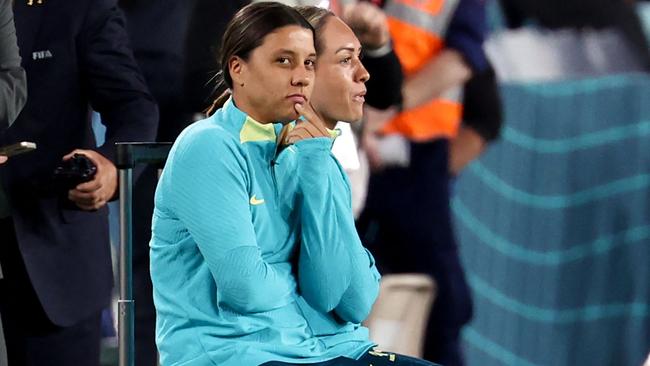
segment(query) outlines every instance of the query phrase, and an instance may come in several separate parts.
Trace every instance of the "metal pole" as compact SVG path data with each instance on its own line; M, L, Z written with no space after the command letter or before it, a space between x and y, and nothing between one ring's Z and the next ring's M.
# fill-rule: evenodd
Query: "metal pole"
M118 301L118 320L119 366L134 366L134 308L135 304L132 295L132 180L132 168L119 169L120 209L120 240L119 269L120 273L119 280L120 297Z

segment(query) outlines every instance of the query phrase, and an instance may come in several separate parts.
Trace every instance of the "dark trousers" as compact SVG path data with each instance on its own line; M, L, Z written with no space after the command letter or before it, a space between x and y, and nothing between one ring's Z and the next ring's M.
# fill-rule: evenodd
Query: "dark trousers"
M423 360L411 357L393 353L376 350L370 350L358 360L356 360L344 357L340 357L332 360L323 362L306 364L301 364L287 363L275 361L262 364L261 366L296 366L300 365L307 366L435 366L433 363Z
M2 267L4 278L0 280L0 310L7 349L8 364L12 366L98 366L100 355L100 311L88 318L68 327L62 327L52 323L47 316L32 286L17 244L12 221L8 219L0 219L0 234L2 241L0 248L0 262Z
M460 347L460 329L471 318L472 308L469 291L459 259L452 228L449 201L448 140L437 140L433 142L411 144L411 162L409 167L386 169L371 176L366 205L357 223L359 234L363 243L374 255L381 273L424 273L434 277L437 287L436 298L429 318L424 345L424 358L448 366L463 365Z

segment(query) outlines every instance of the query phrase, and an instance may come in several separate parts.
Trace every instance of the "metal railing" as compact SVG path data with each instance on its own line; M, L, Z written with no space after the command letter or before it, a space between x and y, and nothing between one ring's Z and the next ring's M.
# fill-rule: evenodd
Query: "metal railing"
M134 366L134 353L135 349L134 340L134 316L135 304L132 291L132 207L133 171L136 166L142 164L157 165L161 170L173 143L126 142L116 144L116 166L119 171L119 206L120 212L119 281L118 320L118 366Z

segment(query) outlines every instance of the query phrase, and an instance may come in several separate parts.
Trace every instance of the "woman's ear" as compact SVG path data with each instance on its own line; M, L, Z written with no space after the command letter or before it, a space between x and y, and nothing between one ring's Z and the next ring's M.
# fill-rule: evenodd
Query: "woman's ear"
M244 82L246 69L246 65L244 60L237 56L234 56L229 59L228 63L228 67L232 81L233 81L233 87L236 85L241 87Z

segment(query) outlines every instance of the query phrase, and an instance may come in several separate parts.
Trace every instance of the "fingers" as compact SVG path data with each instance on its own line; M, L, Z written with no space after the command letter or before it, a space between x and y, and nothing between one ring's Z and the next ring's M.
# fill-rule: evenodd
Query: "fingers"
M96 210L103 206L106 202L105 193L102 189L102 183L96 176L93 180L80 184L74 189L68 191L68 199L75 203L79 207L85 210Z
M85 210L96 210L106 205L109 199L108 195L105 189L101 189L91 192L83 192L77 189L75 189L68 191L68 199L73 202L79 207Z
M6 163L5 162L9 159L5 156L0 156L0 164Z
M329 136L329 133L324 123L316 114L311 104L305 105L299 104L301 103L296 103L294 107L295 109L310 125L315 126L318 132L316 133L323 137ZM297 123L300 125L300 122Z
M287 143L292 144L304 139L319 137L324 137L320 133L314 126L307 122L301 122L287 135Z
M84 153L88 150L76 149L74 150L63 157L64 162L65 161L70 159L76 154L86 154Z
M100 189L92 192L83 192L77 189L68 191L68 199L73 202L79 207L85 210L96 210L100 208L106 204L107 200L105 196L105 192Z
M364 46L374 48L378 48L389 42L388 27L385 13L375 5L367 2L361 2L349 7L345 8L344 20L355 32Z
M302 129L304 129L309 133L311 137L329 137L329 132L324 128L322 129L315 125L309 121L302 121L304 122L299 122L297 126L301 128Z
M78 190L79 192L86 193L91 193L101 189L102 185L100 180L96 177L92 180L87 182L82 183L75 187L75 190Z
M307 139L309 138L313 138L313 135L303 128L298 128L293 130L287 137L287 144L293 144L301 140Z
M92 150L80 149L76 149L64 156L63 159L65 161L70 159L76 154L84 155L86 157L94 164L99 167L99 166L102 162L100 158L101 156L96 152Z
M326 127L323 121L314 110L311 104L304 104L296 103L294 107L297 113L302 116L302 120L299 120L291 131L287 132L283 129L282 134L283 138L281 138L282 144L292 144L305 139L323 137L330 137L330 132Z
M85 156L94 163L97 168L96 174L92 180L79 184L73 189L68 191L68 199L75 203L79 207L84 210L96 210L104 206L116 192L117 186L117 174L115 166L107 159L100 154L92 150L76 149L63 157L63 160L71 159L75 154L81 154Z

